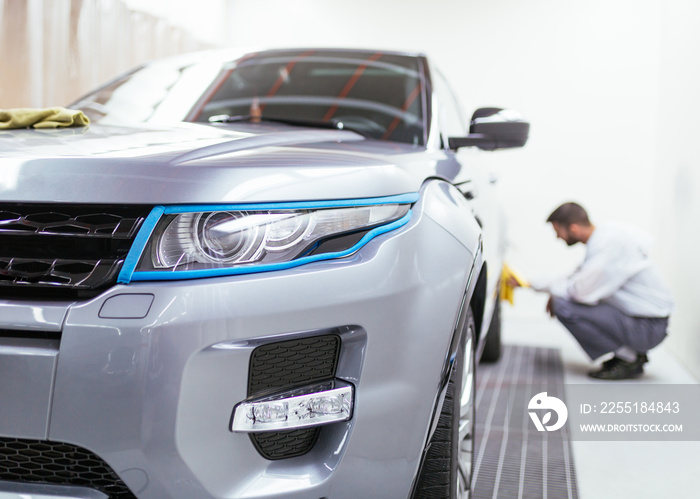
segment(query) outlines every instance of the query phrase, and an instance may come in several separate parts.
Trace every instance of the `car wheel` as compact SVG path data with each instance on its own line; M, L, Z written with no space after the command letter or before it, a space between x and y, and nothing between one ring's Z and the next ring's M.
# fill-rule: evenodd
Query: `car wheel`
M473 315L470 308L464 331L451 372L442 411L440 415L437 428L431 439L416 490L415 498L422 499L469 499L471 492L474 450L475 406L475 365L474 344L475 328Z
M500 300L497 300L487 334L484 350L481 359L486 362L495 362L499 360L501 353L501 304Z

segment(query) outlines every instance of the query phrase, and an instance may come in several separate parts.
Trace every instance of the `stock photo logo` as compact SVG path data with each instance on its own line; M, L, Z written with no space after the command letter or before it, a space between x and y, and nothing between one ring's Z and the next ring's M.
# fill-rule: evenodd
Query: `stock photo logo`
M548 396L546 392L541 392L532 397L528 405L528 412L537 430L541 432L548 431L555 431L563 427L568 417L568 410L564 402L556 397ZM556 413L557 417L554 424L548 425L552 417L552 412ZM546 410L541 419L537 411L541 412Z

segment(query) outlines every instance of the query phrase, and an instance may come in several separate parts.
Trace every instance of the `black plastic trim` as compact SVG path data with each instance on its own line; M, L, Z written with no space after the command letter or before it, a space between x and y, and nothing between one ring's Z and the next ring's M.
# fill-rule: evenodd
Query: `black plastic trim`
M49 340L60 341L62 335L62 331L51 331L29 330L16 330L0 329L0 338L9 338L30 339Z
M340 353L341 339L336 333L330 333L264 344L256 348L251 354L249 369L248 396L255 397L263 395L334 378L337 368ZM322 427L269 432L253 433L248 436L261 456L269 460L287 459L303 455L311 451L319 437ZM323 355L316 357L309 354L309 350L320 349ZM294 358L293 350L298 350L301 362L297 363Z
M62 485L69 485L94 489L106 494L110 499L136 499L136 497L110 466L97 455L86 449L68 443L0 437L0 480L6 480L11 482Z

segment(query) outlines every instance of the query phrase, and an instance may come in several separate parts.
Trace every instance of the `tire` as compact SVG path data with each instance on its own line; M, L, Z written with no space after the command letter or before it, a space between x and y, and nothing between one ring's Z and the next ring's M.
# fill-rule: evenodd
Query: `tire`
M471 480L473 471L475 414L475 360L474 349L475 327L472 311L469 309L464 331L457 351L457 355L450 374L442 411L439 417L438 425L430 441L423 466L417 483L415 499L468 499L471 495Z
M485 362L496 362L500 359L501 351L501 304L500 300L497 300L487 334L485 346L482 355L481 360Z

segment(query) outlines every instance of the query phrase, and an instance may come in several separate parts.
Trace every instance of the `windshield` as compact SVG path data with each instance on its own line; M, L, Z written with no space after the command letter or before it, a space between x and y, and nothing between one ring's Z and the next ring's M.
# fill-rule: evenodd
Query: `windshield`
M378 52L312 51L273 51L251 56L238 61L235 66L225 71L191 112L187 120L200 122L225 121L227 117L248 116L254 121L256 117L285 119L312 122L342 123L347 128L355 129L372 138L397 141L420 145L424 144L424 85L418 58Z
M180 121L232 123L246 121L270 120L309 126L323 126L353 130L371 138L422 145L426 142L426 91L422 57L367 51L327 50L288 50L266 51L241 57L240 53L222 65L222 59L210 54L190 54L153 62L123 75L74 103L70 106L81 109L94 121L107 124Z

